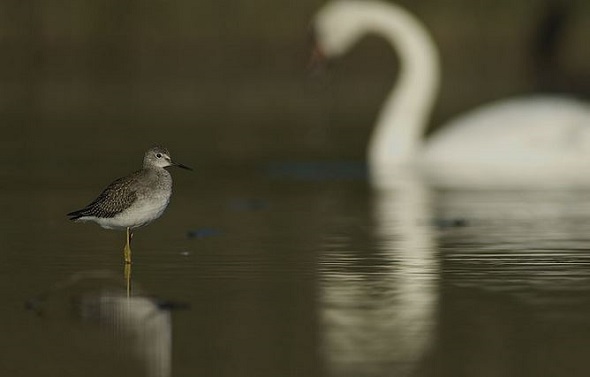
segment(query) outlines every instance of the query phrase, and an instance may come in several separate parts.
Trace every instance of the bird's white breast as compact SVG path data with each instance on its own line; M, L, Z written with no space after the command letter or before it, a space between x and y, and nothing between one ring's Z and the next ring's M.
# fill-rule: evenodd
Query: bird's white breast
M108 229L124 229L128 227L133 228L141 227L147 225L161 216L166 208L170 200L170 192L160 192L162 193L148 197L138 198L131 207L123 211L117 215L111 218L102 218L94 220L102 227Z

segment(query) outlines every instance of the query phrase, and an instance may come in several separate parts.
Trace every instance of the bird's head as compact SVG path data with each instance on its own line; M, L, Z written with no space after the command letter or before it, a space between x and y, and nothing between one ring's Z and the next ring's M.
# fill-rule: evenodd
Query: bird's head
M191 168L185 165L172 161L169 151L163 146L156 145L150 148L145 154L143 162L144 167L155 167L164 168L172 166L176 166L184 169L191 170Z

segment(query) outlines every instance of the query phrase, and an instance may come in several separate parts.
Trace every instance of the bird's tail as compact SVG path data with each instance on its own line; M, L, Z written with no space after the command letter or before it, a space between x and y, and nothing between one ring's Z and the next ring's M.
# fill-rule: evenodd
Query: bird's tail
M85 209L80 209L82 210L79 210L68 213L65 215L69 217L69 220L75 221L87 215L85 212Z

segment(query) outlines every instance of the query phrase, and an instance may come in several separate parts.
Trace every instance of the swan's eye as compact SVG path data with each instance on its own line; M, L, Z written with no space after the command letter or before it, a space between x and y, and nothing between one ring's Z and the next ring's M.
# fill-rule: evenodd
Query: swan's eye
M156 156L157 158L161 158L162 156L162 154L161 153L157 153Z

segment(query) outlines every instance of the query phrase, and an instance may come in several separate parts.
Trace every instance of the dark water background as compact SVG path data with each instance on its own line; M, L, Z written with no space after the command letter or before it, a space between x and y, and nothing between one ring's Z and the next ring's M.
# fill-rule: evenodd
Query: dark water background
M125 322L111 312L100 316L100 295L115 282L123 284L122 233L105 231L96 226L68 223L61 211L93 194L91 189L71 189L66 196L61 190L43 188L17 191L3 190L2 207L12 217L2 220L3 248L0 286L3 299L2 371L14 376L53 375L110 375L329 376L456 376L529 376L569 374L583 376L587 371L586 355L590 346L590 259L588 255L590 192L437 192L418 186L399 191L375 193L362 181L318 181L282 180L255 174L217 181L214 174L175 171L177 190L167 215L135 235L132 294L158 300L152 309ZM154 320L157 313L171 317L164 327L134 329ZM109 276L87 284L95 274ZM130 306L121 292L123 312Z

